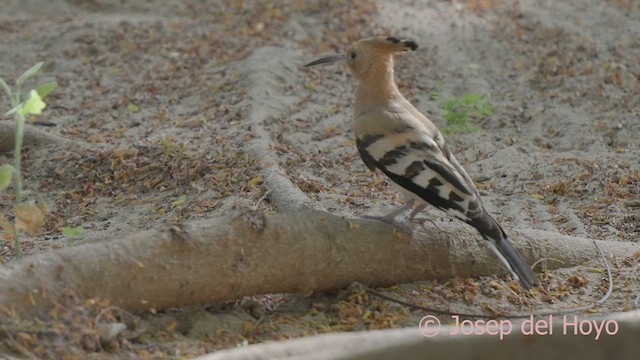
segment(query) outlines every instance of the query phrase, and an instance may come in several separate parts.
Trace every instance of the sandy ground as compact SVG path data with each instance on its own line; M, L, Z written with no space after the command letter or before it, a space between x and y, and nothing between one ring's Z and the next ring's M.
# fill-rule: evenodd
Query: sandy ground
M114 238L159 225L212 217L239 206L273 210L252 144L267 135L273 154L292 181L310 198L329 211L347 216L385 213L402 202L382 175L369 173L356 153L351 128L354 82L346 69L336 65L304 70L304 63L342 50L352 41L373 34L392 34L417 40L420 49L396 60L396 72L400 88L413 103L440 126L444 126L442 101L468 92L484 94L495 106L493 115L471 121L480 131L447 135L449 144L480 187L485 203L507 229L539 229L595 239L636 242L640 237L640 122L638 118L640 95L640 4L625 0L519 1L388 1L330 2L287 0L271 2L233 1L4 0L0 17L0 76L9 81L37 61L46 61L38 82L56 80L60 86L50 95L43 119L57 124L45 130L90 147L49 145L28 149L23 156L26 185L44 199L50 208L42 233L22 240L28 254L98 240ZM265 295L204 308L138 316L123 336L103 349L82 337L87 327L52 334L23 328L7 332L3 346L40 358L187 358L222 348L325 332L415 326L423 314L361 294ZM404 284L388 290L393 296L465 312L545 310L554 304L573 305L596 299L607 289L601 263L595 258L592 264L543 274L554 299L521 294L501 277ZM611 299L598 312L629 310L639 289L637 255L611 260L616 285ZM13 242L0 240L0 254L6 262L13 256ZM83 228L83 235L69 239L58 230L63 226ZM423 215L436 223L453 221L432 208ZM8 212L11 196L2 194L0 211ZM87 317L101 309L95 302L87 306ZM0 109L8 109L6 98L1 98ZM10 161L10 155L0 155L0 163Z

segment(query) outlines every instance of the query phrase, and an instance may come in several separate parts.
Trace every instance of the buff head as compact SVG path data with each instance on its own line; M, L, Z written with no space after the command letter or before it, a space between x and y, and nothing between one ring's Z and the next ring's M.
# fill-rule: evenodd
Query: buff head
M304 67L336 62L345 62L356 78L362 78L377 65L384 65L388 62L392 63L393 55L411 50L416 50L418 46L414 41L401 39L396 37L375 36L362 39L349 46L344 54L334 55L322 58L309 63Z

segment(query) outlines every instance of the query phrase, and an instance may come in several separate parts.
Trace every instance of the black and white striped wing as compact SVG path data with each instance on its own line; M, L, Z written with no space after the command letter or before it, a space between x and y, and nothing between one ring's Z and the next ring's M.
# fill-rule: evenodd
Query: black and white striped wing
M432 138L425 133L413 128L407 128L406 131L396 133L364 136L357 139L357 147L364 162L370 169L377 168L384 172L391 180L406 190L416 195L428 203L468 223L482 214L482 205L473 184L466 173L445 146L441 146Z

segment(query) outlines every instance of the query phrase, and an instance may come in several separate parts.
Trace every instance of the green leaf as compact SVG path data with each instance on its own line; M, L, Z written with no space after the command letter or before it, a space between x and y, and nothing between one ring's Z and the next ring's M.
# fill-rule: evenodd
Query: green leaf
M37 73L40 69L44 63L45 62L39 62L26 71L16 80L16 84L17 86L21 86L27 79Z
M11 115L18 112L18 111L20 107L20 106L16 107L15 107L4 113L6 114L3 115L7 116Z
M84 234L84 229L76 227L61 227L60 230L63 235L69 238L71 238L79 236L83 234Z
M14 173L14 167L8 164L4 164L0 166L0 191L5 189L10 185L13 173Z
M180 196L175 200L171 202L171 206L174 208L175 207L183 204L186 203L187 199L187 196L184 194Z
M462 98L462 103L467 104L473 104L477 103L480 99L481 95L477 93L465 93Z
M53 81L53 82L46 83L39 86L35 89L38 94L41 98L44 98L54 90L57 86L57 82Z
M24 198L25 198L31 194L33 192L30 190L23 190L21 193L21 197Z
M47 106L42 100L40 96L36 90L31 90L29 98L26 100L18 110L18 113L22 116L29 114L33 114L37 115L42 113L42 110Z
M1 85L3 89L9 98L11 99L13 96L12 92L10 88L6 82L4 80L0 79L0 87Z
M133 113L135 113L139 112L139 107L134 103L129 103L127 106L128 110Z
M453 98L445 101L444 101L442 105L443 109L451 111L455 104L455 99Z

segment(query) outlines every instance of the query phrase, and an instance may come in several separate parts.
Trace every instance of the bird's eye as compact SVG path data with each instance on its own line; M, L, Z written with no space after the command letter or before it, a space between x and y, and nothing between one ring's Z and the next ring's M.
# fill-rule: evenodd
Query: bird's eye
M358 56L357 55L353 50L350 54L350 58L353 59L354 59Z

